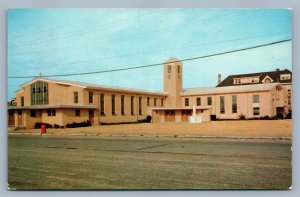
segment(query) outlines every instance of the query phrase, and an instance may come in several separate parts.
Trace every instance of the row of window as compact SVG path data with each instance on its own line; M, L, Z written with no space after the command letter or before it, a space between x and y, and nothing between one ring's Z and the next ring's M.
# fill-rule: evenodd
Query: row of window
M100 115L104 116L105 114L105 106L104 93L100 94ZM111 97L111 114L115 116L116 114L116 103L115 94L112 94ZM121 108L121 115L125 115L125 95L121 95L121 100L120 104ZM130 113L131 115L135 115L134 112L134 96L130 96ZM142 108L142 98L141 95L138 99L138 111L139 115L143 115ZM150 97L147 97L147 106L150 106ZM154 98L154 106L156 106L157 98ZM163 99L161 99L161 106L163 106Z
M47 115L50 116L56 116L56 110L54 109L50 109L48 110L47 111ZM33 117L37 117L37 110L31 110L30 112L30 116ZM79 118L80 114L80 109L75 109L74 113L75 111L75 116L78 116Z
M231 99L232 101L232 113L237 113L237 95L232 95ZM225 114L225 98L224 96L220 96L220 114ZM259 95L253 95L252 100L253 103L259 103ZM258 107L253 107L253 115L258 115L260 114L259 110L261 109ZM196 104L197 106L201 106L201 97L196 97ZM207 97L207 104L208 106L212 105L212 97ZM189 106L189 98L185 98L185 106Z
M250 81L246 82L242 82L242 79L240 78L234 78L234 84L249 83L258 83L259 81L259 77L251 77Z
M201 106L202 105L201 101L201 97L196 97L196 104L197 106ZM212 105L212 97L207 97L207 105L210 106ZM189 98L185 98L185 106L189 106Z
M56 110L54 109L50 109L48 110L47 111L47 115L50 116L56 116ZM37 110L31 110L30 112L30 116L33 117L37 117Z
M121 114L124 115L124 100L125 96L123 95L121 95ZM93 103L93 92L89 92L89 97L88 95L89 103ZM74 92L74 103L78 103L78 92L76 92L78 91ZM113 94L112 99L112 108L115 108L115 97ZM157 105L157 98L154 98L153 101L154 107L158 106ZM150 102L151 98L149 97L147 97L147 106L150 106ZM161 107L163 107L163 102L165 101L161 98L160 102ZM103 101L101 105L104 106L104 103ZM103 94L101 94L100 97L105 95ZM99 98L102 99L104 101L104 96L103 98Z
M74 103L78 103L79 101L78 92L76 91L74 92L73 93L73 97ZM89 92L88 95L88 101L89 103L93 103L93 92Z
M156 107L157 105L157 98L154 98L153 101L153 106ZM151 106L150 105L151 98L149 97L147 97L147 106ZM160 100L160 106L163 107L164 103L164 101L162 97Z

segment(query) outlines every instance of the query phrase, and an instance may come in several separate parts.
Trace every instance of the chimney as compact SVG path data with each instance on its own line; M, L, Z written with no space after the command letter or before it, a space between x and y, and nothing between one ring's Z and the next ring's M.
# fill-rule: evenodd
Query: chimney
M221 82L221 74L218 74L218 83L216 84L220 84Z

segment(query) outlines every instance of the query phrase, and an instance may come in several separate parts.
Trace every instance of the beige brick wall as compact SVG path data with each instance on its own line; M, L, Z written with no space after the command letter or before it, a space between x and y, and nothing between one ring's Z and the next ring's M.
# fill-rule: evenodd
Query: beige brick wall
M62 114L62 125L64 125L65 126L66 124L75 122L77 123L89 120L89 110L87 109L80 109L80 116L75 116L75 109L63 109Z
M223 94L213 95L204 95L186 96L182 97L182 106L185 107L185 98L189 98L189 107L196 106L196 98L199 97L201 98L201 106L207 107L207 97L212 97L212 106L211 113L217 115L217 118L224 119L236 119L241 114L245 114L248 118L252 117L271 116L276 116L276 106L284 106L285 94L285 88L279 91L275 88L269 91L258 92L240 93ZM259 95L259 99L260 115L253 115L253 95ZM232 98L233 94L237 96L237 113L232 113ZM225 113L223 114L220 113L220 96L224 96L225 100ZM278 102L274 103L272 99L274 96L278 98Z

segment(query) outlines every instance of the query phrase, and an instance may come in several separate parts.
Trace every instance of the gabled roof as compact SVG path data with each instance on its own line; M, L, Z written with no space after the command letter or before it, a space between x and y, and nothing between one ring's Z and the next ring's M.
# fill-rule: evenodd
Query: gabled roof
M76 81L64 80L60 80L44 78L36 78L22 85L22 87L29 85L37 81L41 81L50 82L58 84L74 86L78 86L82 88L100 90L113 91L124 92L137 93L146 94L163 96L167 96L168 94L164 92L156 91L150 91L139 89L129 88L125 88L117 86L111 86L101 85L90 83Z
M270 90L274 88L279 85L281 84L279 83L268 83L266 84L258 84L234 86L218 87L197 88L191 88L183 89L182 93L180 94L183 96L202 95L224 94L228 93L253 92L266 91Z
M246 85L245 83L239 84L234 84L234 78L238 78L251 77L259 76L259 83L255 83L257 84L261 84L263 79L267 76L268 76L273 79L273 83L291 83L292 81L292 73L290 70L286 69L284 70L279 70L267 72L254 73L242 74L234 75L230 75L226 78L220 83L216 86L218 87L231 86L235 86ZM291 79L285 80L280 80L280 75L282 74L291 74ZM246 83L251 85L254 83Z

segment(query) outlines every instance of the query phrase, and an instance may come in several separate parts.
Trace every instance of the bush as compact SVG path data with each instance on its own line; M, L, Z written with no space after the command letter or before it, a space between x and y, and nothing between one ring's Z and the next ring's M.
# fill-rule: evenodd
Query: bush
M149 114L146 118L147 123L150 123L152 119L152 118Z
M270 118L267 114L266 116L262 116L261 115L260 120L270 120Z
M152 118L149 114L146 118L147 119L138 120L139 123L151 123Z
M46 128L52 128L52 125L47 123L37 122L36 124L35 122L35 127L33 128L38 129L42 127L40 126L44 124L45 126L46 124Z
M284 117L284 115L280 113L281 114L277 114L277 119L283 119Z
M53 127L57 129L58 128L60 128L60 126L56 124L55 123Z
M75 122L67 124L66 127L69 128L84 127L86 127L91 126L91 122L88 120L86 121L84 121L79 123L75 123Z
M244 114L240 114L238 117L239 120L246 120L246 116Z
M292 113L290 112L286 115L285 119L292 119Z

